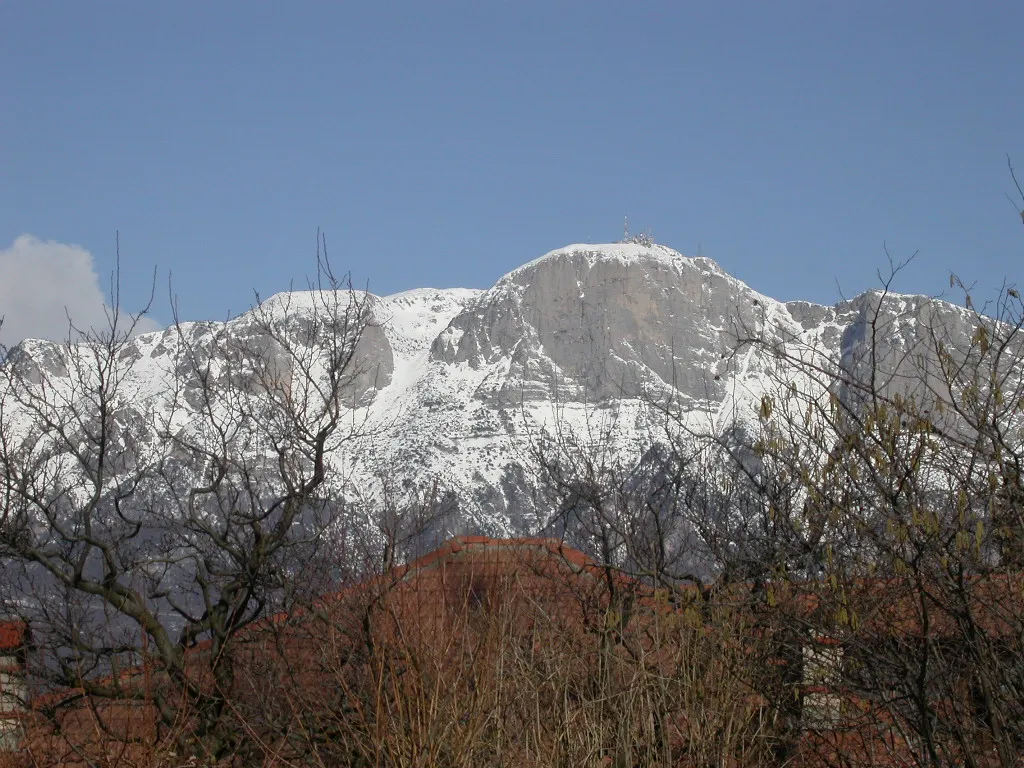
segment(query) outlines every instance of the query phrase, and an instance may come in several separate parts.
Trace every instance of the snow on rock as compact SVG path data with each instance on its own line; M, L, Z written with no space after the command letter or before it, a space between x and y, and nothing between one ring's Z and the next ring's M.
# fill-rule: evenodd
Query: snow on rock
M508 273L489 289L419 289L382 297L358 293L336 297L343 307L349 299L365 299L371 315L354 362L361 372L351 394L351 423L363 425L359 437L339 444L331 462L352 488L371 496L383 478L428 483L435 479L458 494L463 531L500 534L531 532L544 522L546 511L533 497L531 441L557 424L584 435L613 426L620 449L640 453L657 432L663 415L654 405L672 397L681 423L695 433L754 428L762 395L788 380L807 391L822 385L785 368L756 348L739 342L754 335L800 355L861 373L872 333L882 335L883 360L893 368L891 386L897 386L927 325L938 320L960 334L970 333L969 317L956 307L922 298L869 293L831 308L803 302L780 303L749 288L709 259L686 257L662 245L620 244L578 244L555 250ZM230 341L258 336L252 310L226 323L192 323L134 338L125 350L126 389L157 414L167 403L162 391L185 362L176 359L180 332L207 354L211 376L236 375L223 353ZM305 291L272 295L258 310L300 340L314 313L324 310L321 296ZM67 380L70 349L32 340L11 356L54 381Z

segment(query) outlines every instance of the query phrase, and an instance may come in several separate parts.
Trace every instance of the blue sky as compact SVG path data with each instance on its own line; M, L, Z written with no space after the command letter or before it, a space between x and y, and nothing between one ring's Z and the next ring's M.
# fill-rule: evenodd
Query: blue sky
M830 302L872 286L888 249L898 259L920 252L896 287L912 293L948 290L950 270L988 292L1004 279L1020 280L1024 228L1004 195L1015 191L1005 166L1008 152L1024 172L1024 101L1021 97L1023 7L1011 2L718 2L708 3L430 2L400 3L96 2L21 0L0 5L0 248L13 266L0 271L0 315L26 311L21 276L34 269L65 272L83 285L97 273L104 288L120 230L125 303L142 302L155 266L159 274L155 317L166 323L168 272L185 319L220 318L249 306L254 289L267 296L310 274L317 228L325 230L332 260L379 294L427 285L485 287L515 266L566 243L618 239L627 214L632 227L690 256L699 250L757 289L778 298Z

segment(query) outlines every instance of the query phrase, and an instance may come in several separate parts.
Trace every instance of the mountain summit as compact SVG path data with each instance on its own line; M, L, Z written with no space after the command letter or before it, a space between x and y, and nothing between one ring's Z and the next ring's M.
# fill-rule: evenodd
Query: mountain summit
M782 303L754 291L706 257L691 258L656 243L575 244L550 252L508 273L489 289L419 289L388 296L356 294L369 308L369 322L354 356L358 371L345 417L362 427L334 448L330 458L339 475L361 494L373 495L394 478L451 489L458 501L458 529L487 534L530 534L544 524L545 511L535 498L531 446L538 436L562 429L588 435L598 426L617 449L640 455L657 438L668 402L676 424L694 434L723 434L754 422L764 394L781 382L797 382L801 375L739 340L755 335L801 356L812 355L856 373L871 340L896 371L936 312L963 334L970 332L970 319L952 305L919 297L870 292L831 307L802 302ZM223 353L225 339L272 346L272 340L256 338L252 311L225 323L194 323L136 337L124 351L126 399L121 417L137 440L156 439L155 426L188 423L187 408L203 408L198 392L178 392L176 414L161 414L174 372L186 363L177 356L181 332L206 352L205 376L244 376ZM69 378L68 350L50 342L28 341L13 356L53 388ZM272 316L283 334L301 332L318 310L315 293L275 294L258 311Z

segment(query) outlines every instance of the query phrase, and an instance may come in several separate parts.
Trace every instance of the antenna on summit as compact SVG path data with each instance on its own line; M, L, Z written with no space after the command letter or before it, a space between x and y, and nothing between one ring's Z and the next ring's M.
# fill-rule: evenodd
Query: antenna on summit
M628 242L630 238L629 232L628 221L628 216L624 216L623 234L623 238L622 242Z

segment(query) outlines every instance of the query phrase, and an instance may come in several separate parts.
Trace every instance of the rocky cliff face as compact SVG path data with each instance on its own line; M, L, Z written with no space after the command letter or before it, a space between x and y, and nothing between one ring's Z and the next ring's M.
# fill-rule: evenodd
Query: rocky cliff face
M615 420L615 440L622 450L640 453L650 443L663 416L654 405L671 398L681 423L696 432L729 430L753 422L763 394L798 375L752 347L737 348L737 339L757 335L800 357L817 356L858 376L868 376L873 342L890 388L905 386L928 328L940 323L958 338L970 338L971 317L951 305L916 297L867 294L829 308L804 302L781 303L756 292L705 258L689 258L658 244L569 245L510 272L488 290L417 290L386 297L366 296L371 320L353 360L359 372L347 395L351 422L366 425L361 436L338 445L331 459L350 487L371 495L383 479L438 480L458 493L462 530L500 535L534 530L544 519L532 498L531 438L556 422L585 432L594 418ZM179 337L174 329L138 336L124 352L127 420L132 439L156 442L155 429L177 366L208 365L212 376L243 377L226 351L233 344L265 345L269 357L285 376L289 360L276 360L275 340L259 336L251 312L225 324L197 323L184 327L204 360L176 358ZM48 342L25 342L15 356L36 381L69 381L69 351ZM310 294L296 293L273 296L262 308L277 318L280 332L302 339L318 309ZM187 424L187 408L202 408L198 392L185 391L180 398L188 407L174 418Z

